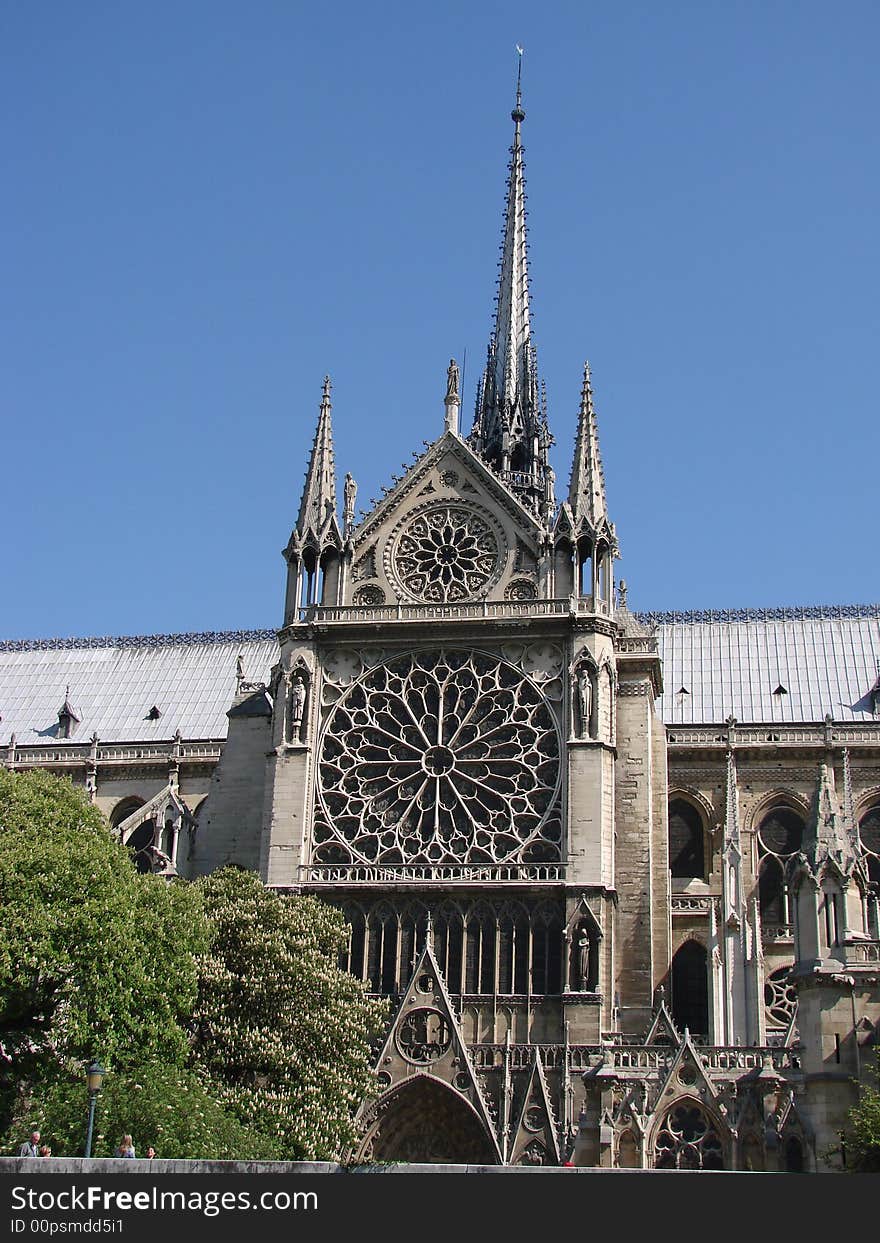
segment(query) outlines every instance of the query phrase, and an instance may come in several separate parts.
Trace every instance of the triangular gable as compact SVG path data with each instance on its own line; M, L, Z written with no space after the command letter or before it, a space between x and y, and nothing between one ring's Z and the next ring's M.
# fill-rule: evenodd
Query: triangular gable
M480 1085L442 974L431 947L429 934L375 1064L375 1070L383 1075L384 1089L380 1101L367 1106L360 1113L365 1114L415 1076L426 1075L450 1087L467 1103L477 1116L490 1140L500 1165L503 1159L491 1114Z
M707 1075L702 1058L692 1041L689 1033L686 1028L680 1045L658 1090L657 1099L662 1101L669 1087L676 1096L693 1096L714 1103L718 1101L718 1092Z
M539 1049L535 1047L530 1075L510 1149L512 1165L559 1165L561 1161L557 1138L557 1129Z
M666 1005L665 1000L661 998L659 1005L656 1010L650 1026L644 1040L644 1045L661 1044L671 1044L674 1048L679 1045L682 1038Z
M430 481L430 476L448 452L476 479L485 500L490 500L506 510L517 526L537 538L542 528L534 514L524 506L504 483L461 438L446 430L388 491L354 533L356 549L369 542L398 507L418 495L420 486Z

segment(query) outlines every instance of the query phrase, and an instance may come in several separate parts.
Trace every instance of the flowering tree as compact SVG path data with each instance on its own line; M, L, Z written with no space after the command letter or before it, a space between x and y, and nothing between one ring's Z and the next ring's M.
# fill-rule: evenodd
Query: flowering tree
M264 887L255 875L228 867L198 883L213 932L212 948L202 960L195 1023L194 1063L208 1075L215 1097L244 1123L268 1137L287 1159L337 1159L354 1139L353 1110L374 1089L369 1041L381 1031L386 1005L366 998L362 985L337 967L337 956L346 931L342 914L314 898L284 896Z

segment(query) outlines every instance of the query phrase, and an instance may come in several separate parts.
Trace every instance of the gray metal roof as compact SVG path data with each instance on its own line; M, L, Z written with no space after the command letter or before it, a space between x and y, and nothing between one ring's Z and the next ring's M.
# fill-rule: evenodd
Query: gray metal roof
M71 739L80 743L96 733L103 742L168 740L178 731L187 739L223 739L227 732L227 713L235 693L237 656L241 652L247 681L266 680L279 652L274 630L178 635L0 642L0 738L5 743L14 732L18 746L36 745L56 737L59 711L67 696L79 718ZM880 605L851 607L674 614L639 614L639 620L656 626L664 679L660 710L667 724L720 724L732 713L740 723L821 722L829 712L835 721L873 721L871 693L880 667ZM161 712L157 720L148 719L154 704Z
M664 692L659 705L666 724L722 723L732 713L740 723L786 723L821 722L828 713L836 722L873 722L871 690L877 680L880 657L880 605L847 608L758 610L750 612L641 615L655 624L663 667Z
M223 739L227 733L227 713L235 693L237 656L241 652L247 680L266 680L279 652L274 631L222 634L159 636L128 638L0 642L0 738L5 743L13 732L19 747L43 743L56 737L59 713L69 685L69 699L80 720L70 738L80 743L96 732L102 741L156 741L172 739L178 730L185 739ZM160 716L152 721L147 716L155 705Z

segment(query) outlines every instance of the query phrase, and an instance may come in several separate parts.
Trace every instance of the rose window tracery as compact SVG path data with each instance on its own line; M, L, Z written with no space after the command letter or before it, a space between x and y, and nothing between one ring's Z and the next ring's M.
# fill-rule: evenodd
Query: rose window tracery
M765 1014L768 1028L788 1029L797 1009L797 991L795 985L789 980L790 968L786 966L773 971L766 979L764 987Z
M401 1024L397 1034L398 1049L407 1060L418 1065L426 1065L441 1058L450 1047L452 1036L451 1030L445 1018L439 1011L429 1008L419 1008L408 1013Z
M322 737L319 756L319 807L315 810L315 863L373 862L392 864L543 862L559 860L561 831L559 799L560 745L556 716L538 685L509 663L491 654L452 650L400 654L368 671L332 706Z
M391 562L395 574L404 590L415 599L431 603L452 603L471 600L482 596L498 577L501 567L498 537L489 518L459 504L438 504L421 511L404 526L394 546Z

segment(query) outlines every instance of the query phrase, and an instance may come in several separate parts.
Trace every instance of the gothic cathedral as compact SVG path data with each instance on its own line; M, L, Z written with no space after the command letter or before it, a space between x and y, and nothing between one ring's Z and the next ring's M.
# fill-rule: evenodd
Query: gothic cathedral
M880 684L878 607L653 616L629 612L624 584L613 581L618 542L605 491L590 373L585 367L569 485L560 496L548 453L553 439L530 331L521 100L516 96L496 318L470 430L462 426L458 367L449 363L439 434L367 514L356 516L356 481L346 474L338 507L329 379L325 381L301 505L284 554L288 572L283 624L277 632L88 642L142 651L137 726L102 722L88 704L93 670L64 666L65 698L50 750L24 720L6 750L6 762L75 772L151 869L196 876L232 861L257 870L267 885L316 894L342 908L351 928L343 966L392 1001L393 1018L377 1060L377 1096L364 1104L358 1160L812 1171L840 1166L838 1134L875 1050L880 1019ZM189 718L164 692L191 660ZM77 645L56 643L32 677L54 694L53 656ZM227 673L220 713L208 703L218 667ZM115 686L135 676L116 653ZM3 660L38 650L6 643Z

